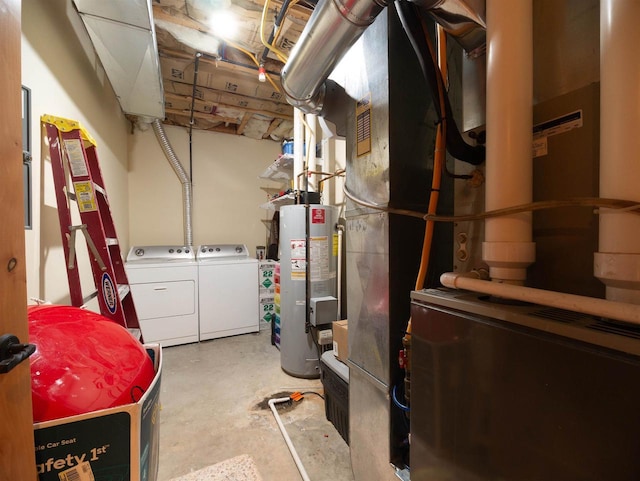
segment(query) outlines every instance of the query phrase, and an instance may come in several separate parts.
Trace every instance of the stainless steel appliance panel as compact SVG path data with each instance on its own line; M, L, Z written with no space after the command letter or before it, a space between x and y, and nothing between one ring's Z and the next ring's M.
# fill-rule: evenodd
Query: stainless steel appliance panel
M393 469L389 463L390 437L389 399L386 386L355 365L350 364L349 402L351 461L356 481L397 481Z
M346 235L347 251L347 281L349 297L348 311L349 329L349 358L353 362L385 384L389 384L389 268L388 238L389 232L388 215L384 213L375 213L348 218Z
M640 332L636 327L611 326L607 333L601 320L565 312L544 318L540 313L550 309L537 306L501 306L469 293L449 296L438 293L413 293L412 409L411 480L418 481L437 479L454 479L458 481L531 480L636 480L640 467L639 451L640 401ZM482 315L493 310L500 313L499 318Z

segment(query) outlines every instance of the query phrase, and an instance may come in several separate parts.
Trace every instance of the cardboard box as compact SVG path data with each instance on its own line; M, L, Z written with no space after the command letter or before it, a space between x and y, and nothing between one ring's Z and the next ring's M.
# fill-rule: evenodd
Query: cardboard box
M259 271L258 280L261 292L266 289L275 289L275 275L276 261L260 261L259 264Z
M341 320L332 322L333 340L333 351L338 360L346 363L348 356L348 320Z
M265 298L260 298L259 305L259 318L261 322L271 323L273 315L277 312L275 310L275 306L274 297L267 297Z
M40 481L111 481L115 479L131 481L156 481L158 472L159 440L160 383L162 368L162 354L160 345L150 344L145 347L153 361L156 374L150 386L138 402L75 416L34 424L36 464Z

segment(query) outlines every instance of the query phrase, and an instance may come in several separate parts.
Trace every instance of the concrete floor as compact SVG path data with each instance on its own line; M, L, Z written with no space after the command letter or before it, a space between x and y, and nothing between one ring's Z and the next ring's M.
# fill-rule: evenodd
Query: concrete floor
M245 453L252 457L264 481L296 481L302 479L275 421L274 417L264 401L274 397L282 397L282 392L313 391L323 394L321 381L292 378L280 369L280 352L270 344L270 332L262 332L163 349L163 371L161 389L160 452L158 481L165 481ZM305 467L311 481L353 481L348 447L335 428L326 418L322 398L308 393L301 402L288 407L283 405L279 410L280 416Z

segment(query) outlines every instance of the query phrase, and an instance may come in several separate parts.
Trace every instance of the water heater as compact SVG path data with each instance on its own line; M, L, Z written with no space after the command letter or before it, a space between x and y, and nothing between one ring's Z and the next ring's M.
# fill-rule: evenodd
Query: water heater
M336 295L337 245L337 232L335 228L337 220L337 208L313 203L307 207L303 205L284 206L280 210L280 236L279 240L280 258L280 329L281 367L286 373L296 377L307 378L319 377L319 352L313 337L313 330L306 325L306 274L307 268L306 245L306 209L309 208L309 269L310 287L309 298L318 298Z

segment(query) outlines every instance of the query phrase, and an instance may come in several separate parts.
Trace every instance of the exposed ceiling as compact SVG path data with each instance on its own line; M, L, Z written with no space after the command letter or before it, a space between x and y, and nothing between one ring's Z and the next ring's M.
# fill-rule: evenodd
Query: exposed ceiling
M277 141L292 137L293 121L293 108L287 103L280 84L280 71L285 63L270 51L264 64L269 79L263 83L258 80L258 68L264 49L261 39L260 27L264 3L260 0L153 0L153 11L164 91L166 124L189 127L193 115L193 128L196 129ZM313 9L312 3L291 1L274 45L286 56L298 39ZM231 10L240 21L239 33L232 39L220 37L209 25L211 14L220 9ZM269 6L264 25L264 37L268 39L273 27L276 16L282 5L281 0L272 0ZM196 57L199 52L197 79L194 88Z

